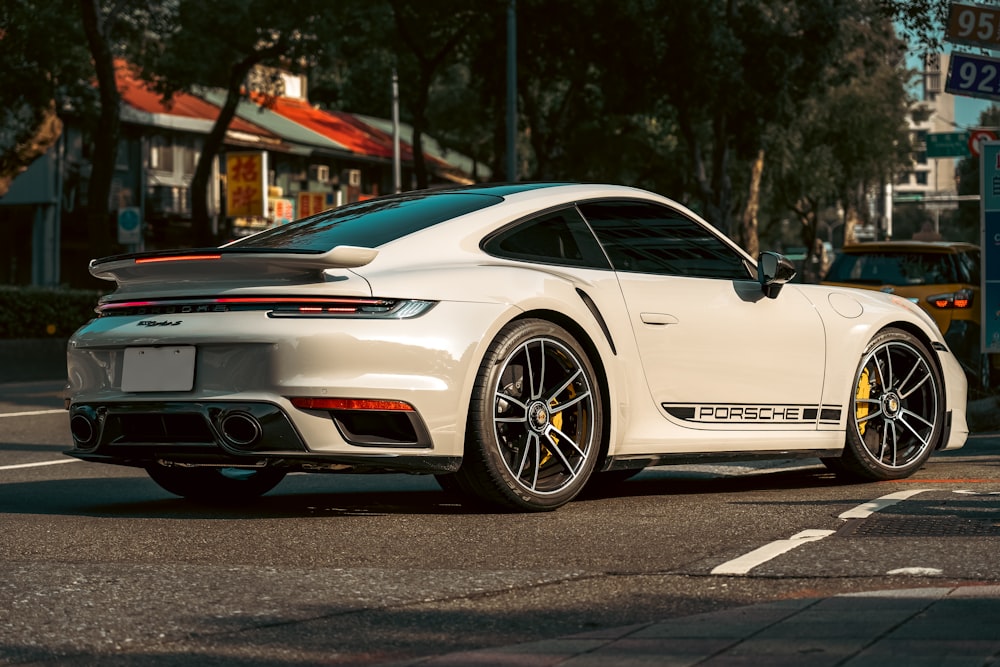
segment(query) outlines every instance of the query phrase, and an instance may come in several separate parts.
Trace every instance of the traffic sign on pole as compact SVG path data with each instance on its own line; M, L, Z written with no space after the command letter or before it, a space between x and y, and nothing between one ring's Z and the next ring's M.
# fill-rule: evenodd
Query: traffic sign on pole
M981 147L984 142L997 140L997 134L994 130L982 128L969 131L968 147L973 156L979 157L981 153Z
M926 138L926 154L928 158L964 157L970 154L969 140L969 132L948 132L946 133L927 133Z

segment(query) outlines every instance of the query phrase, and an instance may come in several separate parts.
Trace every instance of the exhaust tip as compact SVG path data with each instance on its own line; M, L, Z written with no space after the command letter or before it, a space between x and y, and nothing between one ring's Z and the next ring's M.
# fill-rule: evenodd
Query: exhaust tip
M263 434L262 428L258 420L252 415L245 412L232 412L225 415L220 422L220 426L222 434L230 444L243 448L250 447L259 442Z
M97 430L96 425L96 418L92 411L86 411L82 410L71 417L70 424L71 433L77 445L84 448L88 447L95 444Z

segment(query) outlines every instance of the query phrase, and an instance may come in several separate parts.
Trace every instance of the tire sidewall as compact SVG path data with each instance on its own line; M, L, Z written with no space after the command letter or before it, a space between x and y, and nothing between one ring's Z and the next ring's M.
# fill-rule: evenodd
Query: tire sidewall
M503 328L489 348L481 367L470 414L470 434L484 459L492 478L501 491L522 509L542 510L558 508L576 497L585 486L595 467L600 450L600 442L603 431L603 408L595 371L587 353L572 335L560 326L544 320L530 319L512 322ZM585 460L578 477L571 485L555 493L537 494L522 486L507 469L492 423L493 400L500 374L509 356L528 340L538 338L553 339L572 352L576 361L584 370L590 389L593 402L591 433Z
M854 375L851 390L847 420L846 445L852 458L846 458L841 461L871 479L888 480L906 478L921 467L937 447L943 432L944 416L944 396L942 375L934 357L924 343L911 334L899 329L891 328L882 331L874 337L867 347ZM936 393L936 412L934 416L934 427L928 444L918 457L905 466L893 469L886 468L871 455L858 433L856 394L862 371L872 351L890 342L905 343L918 351L930 370Z

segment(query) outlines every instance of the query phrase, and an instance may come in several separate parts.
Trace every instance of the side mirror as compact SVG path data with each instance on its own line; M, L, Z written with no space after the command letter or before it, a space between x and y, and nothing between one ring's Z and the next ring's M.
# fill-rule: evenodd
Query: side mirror
M789 259L780 254L768 251L759 254L757 264L758 281L760 282L763 293L769 298L776 298L783 285L792 280L796 274L795 266Z

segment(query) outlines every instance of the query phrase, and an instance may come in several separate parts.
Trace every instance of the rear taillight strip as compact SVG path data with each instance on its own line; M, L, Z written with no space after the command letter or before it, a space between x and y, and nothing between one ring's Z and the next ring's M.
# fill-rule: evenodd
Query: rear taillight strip
M419 300L404 300L379 298L327 297L215 297L217 298L142 300L101 303L96 310L100 316L145 316L161 314L168 315L238 311L267 311L268 317L341 317L407 319L419 316L431 308L435 302Z

